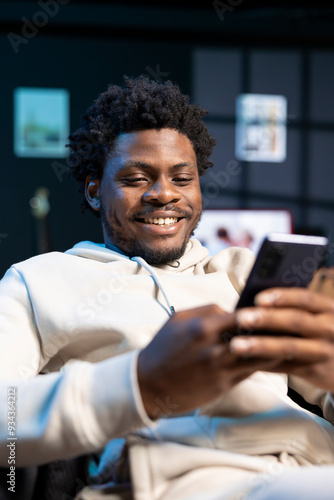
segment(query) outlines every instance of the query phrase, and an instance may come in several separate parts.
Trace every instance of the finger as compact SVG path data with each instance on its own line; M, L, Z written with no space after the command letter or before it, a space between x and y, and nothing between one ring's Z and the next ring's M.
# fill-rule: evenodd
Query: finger
M237 333L236 312L228 313L215 304L206 305L181 311L174 314L169 321L171 323L179 322L183 321L183 326L192 330L194 338L199 338L203 335L205 336L208 334L212 335L212 341L220 340L227 342Z
M255 298L255 304L259 306L291 307L295 307L314 313L329 311L334 311L334 300L321 294L302 288L291 287L293 288L274 288L258 293Z
M201 356L197 360L201 370L196 370L192 377L192 381L194 385L200 387L204 380L207 387L207 392L213 394L213 398L224 393L232 388L236 384L247 378L256 371L276 371L278 363L276 359L266 359L262 358L252 359L244 359L235 355L224 345L209 346L209 347L201 352Z
M254 373L258 371L264 371L277 372L282 373L282 361L276 358L271 358L271 359L263 357L263 358L256 357L252 358L247 358L237 357L234 362L233 366L229 366L229 374L234 379L234 383L238 383L243 380L247 378ZM224 370L226 374L226 370Z
M205 354L205 356L210 358L210 362L205 370L207 374L210 372L214 373L214 383L218 382L217 378L220 372L220 389L222 393L229 389L234 385L245 379L257 371L281 371L277 368L282 364L281 360L275 357L267 358L265 356L261 357L249 357L241 356L237 353L232 353L229 347L222 345L217 345L210 348Z
M231 340L230 345L231 352L237 356L249 359L254 358L275 359L282 364L288 362L290 366L296 366L302 364L314 364L328 361L329 357L334 356L334 346L328 344L325 340L307 339L303 339L287 337L250 336L246 337L239 336Z
M236 318L236 313L230 314L211 314L206 316L193 318L186 327L191 331L193 340L207 343L208 341L215 344L226 343L235 335L237 329Z
M323 390L333 392L334 390L334 384L333 380L334 376L334 364L332 361L327 363L319 362L321 363L291 363L287 362L280 364L282 365L269 368L267 371L278 373L285 373L289 375L297 376L307 381L316 387L323 389Z
M172 317L171 321L182 319L190 319L196 317L205 317L211 315L224 315L229 314L222 309L216 304L207 304L209 305L201 306L197 307L176 312Z
M268 366L273 366L279 363L276 357L270 356L251 356L241 355L238 353L234 352L230 349L230 345L219 344L211 346L201 352L200 356L198 356L198 362L203 365L206 365L207 370L221 370L243 374L248 373L248 374Z
M326 338L329 342L334 342L334 313L312 314L308 312L292 308L279 308L281 309L271 308L257 307L255 308L246 308L238 310L236 314L236 321L239 328L250 332L258 330L268 330L283 334L289 333L294 335L298 335L302 337L309 337Z
M163 329L163 334L170 331L170 327L172 328L175 336L180 343L186 343L191 340L197 343L212 344L222 341L222 332L229 330L236 332L236 325L235 314L228 313L215 304L212 304L185 310L175 313L168 321Z

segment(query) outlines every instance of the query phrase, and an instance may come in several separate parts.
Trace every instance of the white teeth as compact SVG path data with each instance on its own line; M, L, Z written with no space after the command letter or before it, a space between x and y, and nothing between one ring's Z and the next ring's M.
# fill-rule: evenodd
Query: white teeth
M162 217L158 218L145 218L144 221L147 224L164 225L168 225L179 222L177 217L161 218Z

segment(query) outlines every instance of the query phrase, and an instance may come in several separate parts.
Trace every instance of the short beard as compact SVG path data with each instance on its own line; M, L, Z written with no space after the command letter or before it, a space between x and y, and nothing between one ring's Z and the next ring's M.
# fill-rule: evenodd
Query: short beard
M189 239L186 239L180 248L174 248L170 250L162 251L157 252L148 248L143 247L138 241L132 240L131 251L126 253L130 258L135 256L139 256L143 258L147 263L153 266L159 266L173 263L179 259L184 255Z
M189 239L193 234L199 222L201 216L201 212L196 221L195 226L188 238L185 238L181 247L163 251L155 251L149 248L147 248L138 241L134 239L130 240L127 240L123 238L118 230L109 224L103 204L101 202L100 214L103 228L111 243L115 245L118 249L131 258L137 256L141 257L149 264L153 266L159 266L171 264L179 259L184 255Z

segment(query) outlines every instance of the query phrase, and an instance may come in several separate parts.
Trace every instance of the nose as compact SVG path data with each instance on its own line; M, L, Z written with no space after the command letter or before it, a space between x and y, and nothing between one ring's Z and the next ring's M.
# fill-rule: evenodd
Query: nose
M181 196L176 186L171 182L167 179L160 179L160 180L151 185L145 192L143 195L143 200L148 203L154 203L164 205L170 203L175 203L181 199Z

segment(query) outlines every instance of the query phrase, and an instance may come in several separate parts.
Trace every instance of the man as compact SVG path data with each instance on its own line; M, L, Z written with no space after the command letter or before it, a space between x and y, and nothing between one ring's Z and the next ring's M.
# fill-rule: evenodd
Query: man
M214 498L277 498L283 490L297 496L301 473L312 479L313 489L299 490L300 498L314 498L315 480L328 483L316 497L330 499L334 457L334 433L330 423L303 410L286 396L286 373L297 376L290 383L310 401L322 406L325 417L333 423L334 360L333 301L303 290L279 290L260 294L257 307L232 313L254 257L247 249L226 249L211 258L198 241L190 238L201 216L200 176L211 166L209 159L214 143L202 121L205 111L194 105L170 82L160 84L143 77L125 80L124 88L113 86L100 96L82 118L82 126L70 136L72 174L84 195L83 205L101 218L105 245L83 242L66 252L41 255L11 267L0 284L0 329L2 340L1 466L8 465L8 437L15 453L15 465L31 466L96 452L101 459L94 479L126 484L131 480L133 498L149 499ZM226 343L226 333L254 327L277 330L280 337L238 337ZM8 435L7 406L10 388L13 392L10 409L18 414L15 435ZM93 498L91 489L83 491L80 498ZM301 338L288 337L288 332L299 333ZM280 473L280 484L274 481L275 471ZM292 466L299 474L289 476ZM130 474L125 464L130 460Z

